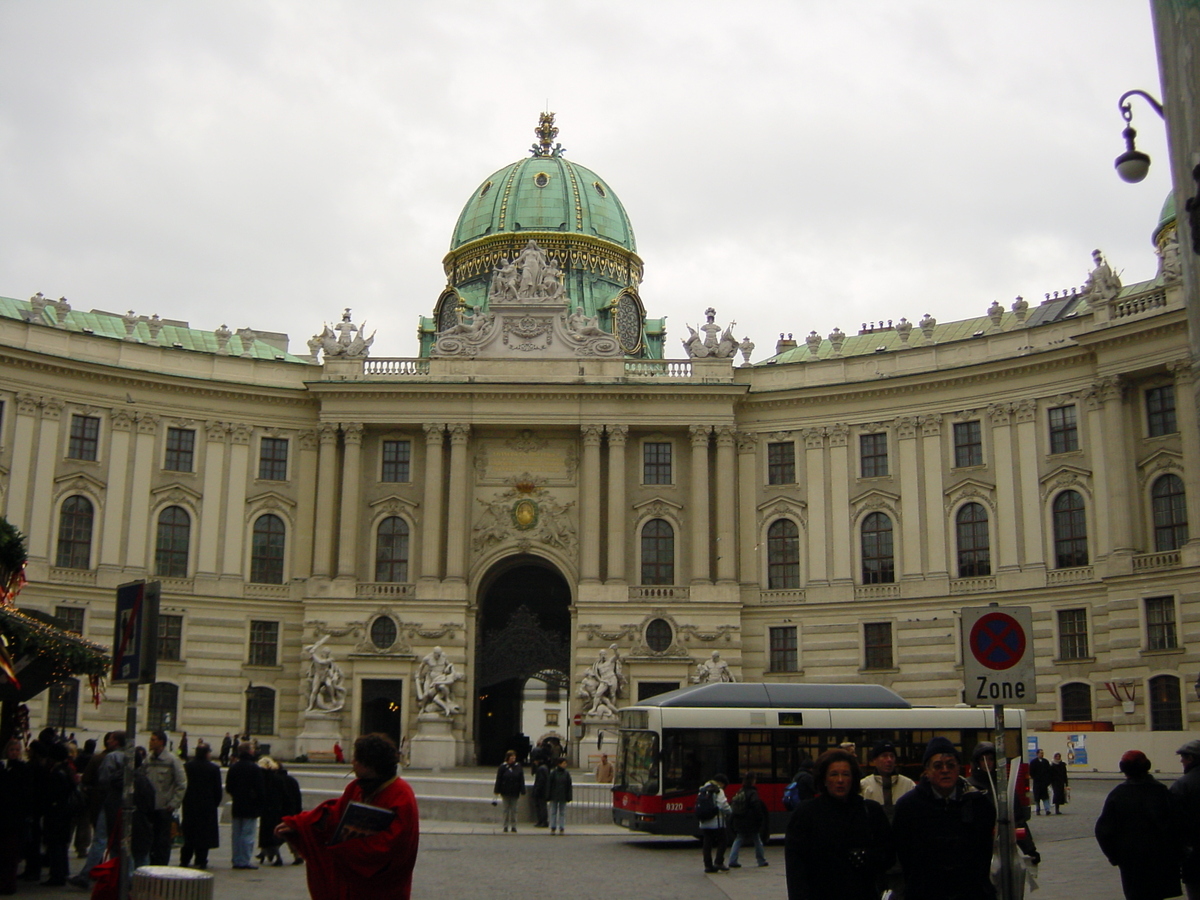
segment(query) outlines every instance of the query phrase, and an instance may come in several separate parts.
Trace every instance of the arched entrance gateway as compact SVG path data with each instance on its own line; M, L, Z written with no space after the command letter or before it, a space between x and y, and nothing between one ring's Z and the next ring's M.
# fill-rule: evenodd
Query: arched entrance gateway
M565 732L570 668L571 590L566 580L551 563L527 554L506 559L492 568L480 586L476 626L475 741L480 765L500 764L507 749L523 749L517 745L519 735L534 743L548 731Z

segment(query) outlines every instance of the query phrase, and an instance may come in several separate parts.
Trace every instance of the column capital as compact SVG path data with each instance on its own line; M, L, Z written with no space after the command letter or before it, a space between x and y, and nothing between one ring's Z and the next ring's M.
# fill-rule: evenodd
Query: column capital
M757 450L758 435L752 432L737 432L737 448L740 453L753 453Z
M846 423L835 423L827 427L826 432L829 439L829 443L831 447L844 447L848 445L850 428Z
M226 422L206 422L204 427L207 442L224 442L229 431L229 427Z
M363 423L341 423L340 426L344 441L348 445L361 445L363 434L365 429Z
M231 426L232 439L234 444L249 445L253 432L252 426L244 423L236 423Z
M1011 419L1013 408L1011 403L993 403L988 406L986 411L994 427L1007 426L1011 425Z
M1178 384L1191 384L1195 379L1195 370L1190 359L1185 358L1173 360L1167 363L1167 368Z
M917 419L922 429L922 435L926 437L939 436L941 433L941 427L943 416L939 413L919 415Z
M155 434L158 429L159 417L152 413L144 412L137 413L137 430L139 434Z
M58 398L50 397L48 398L43 398L41 405L43 418L51 420L58 420L65 405L64 401Z
M718 448L723 447L733 447L736 441L737 431L734 425L722 425L716 426L714 430Z
M426 443L432 445L441 445L444 441L444 433L447 426L443 423L426 423L422 425L426 439Z
M301 450L315 450L318 446L318 433L316 429L303 429L299 432L298 439L299 445Z
M824 427L817 426L808 428L801 429L801 434L805 442L806 449L811 450L823 449L824 445L826 431Z
M1012 403L1012 409L1018 424L1030 423L1036 421L1037 411L1037 405L1035 401L1028 399L1024 399Z
M629 430L628 425L618 424L605 425L605 429L609 446L623 446L627 443Z
M915 439L916 435L917 419L912 416L901 416L896 421L898 439Z
M326 445L336 443L338 432L336 424L325 422L319 425L316 430L320 443Z
M132 430L134 423L134 417L129 411L122 409L117 409L112 415L110 420L113 430L119 432L128 432Z
M453 423L447 426L452 445L465 445L469 440L471 429L471 425L467 423Z
M18 393L16 396L18 413L26 415L36 415L41 402L38 396L28 393Z
M584 447L599 447L602 441L603 433L603 426L599 425L582 425L581 430L582 439Z
M690 441L693 447L707 447L712 429L712 425L694 424L689 426Z

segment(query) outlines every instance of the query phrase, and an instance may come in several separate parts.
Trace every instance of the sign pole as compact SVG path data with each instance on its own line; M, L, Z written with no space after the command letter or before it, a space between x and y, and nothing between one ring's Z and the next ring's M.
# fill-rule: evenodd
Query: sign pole
M134 785L137 721L138 683L129 683L127 687L126 731L127 737L125 756L121 822L119 900L128 900L133 865L132 848L132 825L135 812Z
M997 750L996 757L995 783L1000 862L1000 900L1014 900L1012 861L1012 846L1014 834L1010 824L1011 820L1008 800L1007 779L1007 754L1005 750L1005 733L1004 704L996 704L994 708L994 742Z

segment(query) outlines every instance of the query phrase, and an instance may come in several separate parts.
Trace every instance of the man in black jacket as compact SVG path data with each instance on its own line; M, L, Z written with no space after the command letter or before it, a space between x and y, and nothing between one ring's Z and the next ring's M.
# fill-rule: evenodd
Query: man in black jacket
M227 770L225 788L232 798L232 853L233 869L258 869L251 862L259 817L264 813L265 779L263 771L255 762L251 743L247 741L238 744L238 760Z
M893 826L898 854L904 875L906 900L994 900L996 895L990 877L995 809L987 796L973 787L960 775L961 759L958 749L945 737L936 737L928 743L923 760L926 769L917 787L896 801Z
M1184 824L1182 880L1186 888L1188 900L1200 900L1200 740L1193 739L1176 750L1184 769L1184 774L1171 785L1169 791L1177 800L1179 820Z

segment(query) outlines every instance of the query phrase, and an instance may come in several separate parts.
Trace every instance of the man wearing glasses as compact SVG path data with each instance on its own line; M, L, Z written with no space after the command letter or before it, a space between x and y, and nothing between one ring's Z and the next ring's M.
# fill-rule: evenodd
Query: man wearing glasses
M924 770L920 783L896 802L894 828L897 850L904 876L906 900L994 900L995 894L990 878L995 810L985 794L973 787L961 775L961 757L958 749L945 737L935 737L928 745L923 756Z

